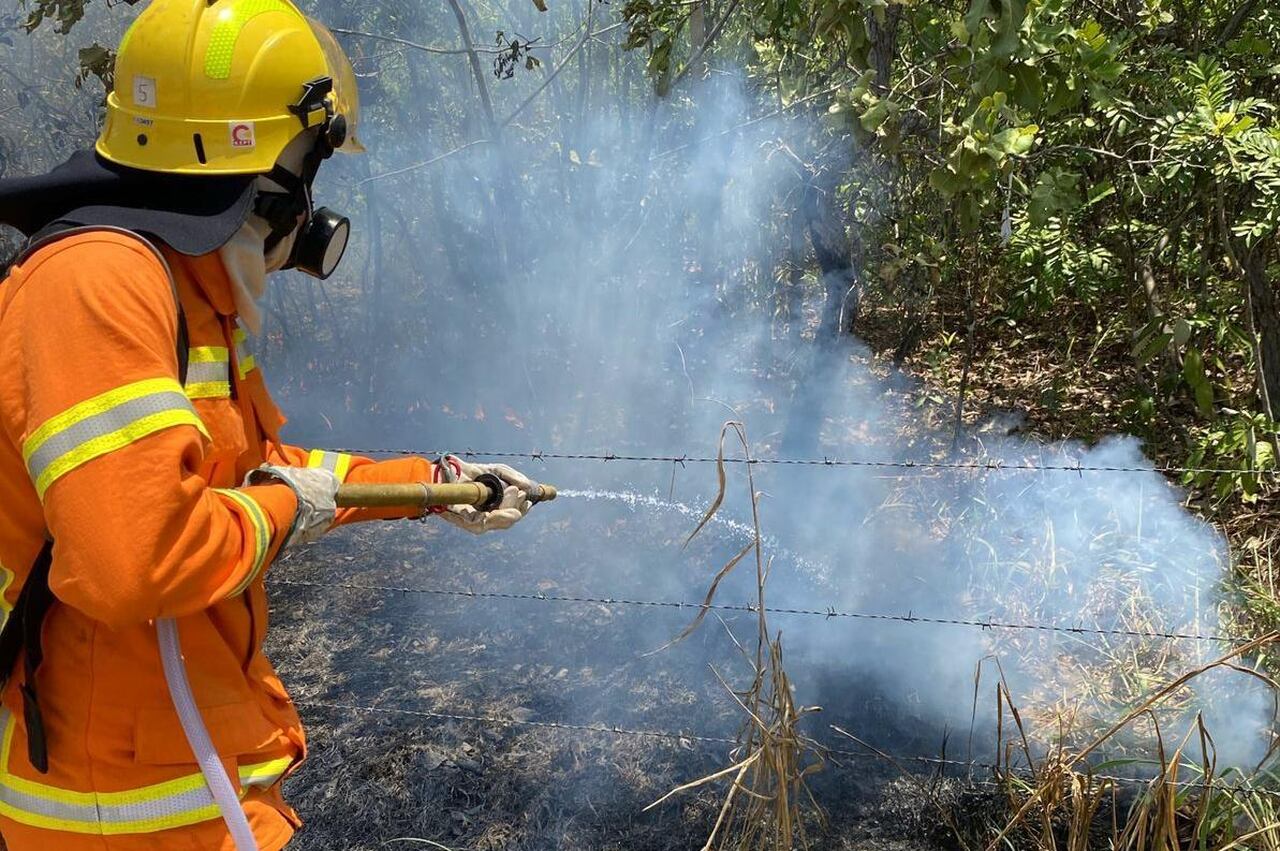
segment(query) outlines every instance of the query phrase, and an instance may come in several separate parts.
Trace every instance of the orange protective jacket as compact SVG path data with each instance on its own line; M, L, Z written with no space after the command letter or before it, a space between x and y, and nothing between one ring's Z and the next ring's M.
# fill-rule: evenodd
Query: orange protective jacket
M281 796L280 781L305 758L305 739L294 705L261 648L269 617L263 577L293 519L296 498L285 484L239 487L247 472L260 464L323 465L354 482L430 481L431 465L420 458L384 462L282 446L277 438L283 422L235 320L231 287L218 255L187 258L125 232L95 229L62 236L25 256L0 286L0 616L6 619L47 534L55 541L49 584L57 599L43 626L44 660L36 680L47 733L50 770L42 775L29 764L20 693L21 662L0 697L0 833L11 851L197 851L234 849L184 736L163 676L154 619L177 618L190 679L206 725L242 800L262 851L284 848L300 821ZM186 314L190 349L187 382L178 385L176 294ZM343 511L338 522L399 516L393 512Z

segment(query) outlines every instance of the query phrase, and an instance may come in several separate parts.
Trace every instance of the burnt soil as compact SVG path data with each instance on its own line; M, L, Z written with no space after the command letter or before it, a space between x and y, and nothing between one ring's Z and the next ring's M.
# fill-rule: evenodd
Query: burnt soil
M732 746L720 743L535 726L538 721L733 738L743 718L708 666L738 686L749 671L727 634L754 641L751 614L706 621L688 641L654 653L689 623L689 610L416 593L407 588L641 599L700 599L726 545L727 531L682 551L678 546L693 524L621 506L579 513L565 500L542 508L512 533L474 538L438 522L368 524L339 530L319 544L272 567L272 621L268 651L295 697L309 733L310 760L287 784L286 793L307 824L291 848L593 849L659 850L700 848L716 818L724 786L707 787L646 811L645 807L678 785L727 767ZM811 848L910 851L957 847L989 837L1007 811L1000 791L977 780L910 772L879 758L833 757L811 783L828 823L810 822ZM944 737L867 683L851 684L843 715L825 713L806 730L833 747L859 748L837 740L826 724L838 720L872 743L892 742L894 753L940 754ZM416 711L536 722L516 725L408 714ZM652 572L659 561L670 568L660 583Z

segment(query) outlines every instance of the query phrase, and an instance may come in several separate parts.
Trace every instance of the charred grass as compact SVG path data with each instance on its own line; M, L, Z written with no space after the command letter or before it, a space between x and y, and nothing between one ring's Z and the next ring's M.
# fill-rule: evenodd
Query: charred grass
M660 851L701 847L722 803L717 789L703 788L645 812L646 807L676 787L725 767L728 744L418 716L369 710L420 710L523 721L545 721L731 737L742 719L707 668L736 654L719 625L691 636L677 651L646 656L679 632L688 613L640 612L623 606L558 604L278 585L273 587L272 655L298 701L309 731L311 759L286 790L308 824L296 842L301 849L396 847L400 838L430 839L453 849L626 849ZM580 580L580 564L570 557L555 568L518 559L502 542L475 542L435 528L384 525L342 531L307 555L276 566L276 578L333 583L481 589L497 580L510 587L529 583L549 593L571 589ZM901 811L927 811L919 789L895 786L896 771L874 760L852 760L815 779L814 792L831 816L833 829L818 837L814 848L915 849L938 847L928 820L902 820Z
M637 851L702 848L724 810L726 784L697 782L741 763L752 750L694 737L733 738L743 727L745 707L728 696L727 683L752 683L754 666L742 662L744 641L755 642L758 625L750 613L707 622L674 646L655 654L687 625L692 611L466 596L470 592L521 588L548 595L591 595L603 575L633 597L702 599L707 573L688 573L677 588L661 586L642 561L608 559L610 541L642 539L659 550L678 546L690 524L666 526L639 512L607 521L549 519L511 536L475 540L443 527L385 524L341 530L314 549L274 567L271 654L298 701L309 731L312 758L286 790L308 824L296 842L299 849L430 847L408 840L428 840L450 849L625 849ZM1086 744L1053 748L1011 702L994 673L979 674L972 701L1003 700L1002 750L989 741L980 753L996 755L997 771L913 764L911 755L953 757L957 737L914 715L872 680L840 683L846 702L805 723L802 732L846 753L825 753L823 770L803 778L815 805L798 808L798 822L812 849L923 851L927 849L1183 849L1273 848L1275 809L1266 784L1241 796L1202 784L1218 770L1190 755L1192 748L1140 737L1122 742L1097 719L1061 738ZM1101 768L1079 755L1092 737L1124 748L1122 763ZM1149 786L1099 778L1107 772L1155 775ZM867 747L842 739L827 723L853 724ZM567 729L504 722L566 722L610 731ZM612 729L685 733L677 739L635 736ZM648 806L686 784L692 787L654 808ZM410 588L452 591L457 595L405 592ZM693 543L692 561L713 558ZM1138 726L1151 720L1140 711L1128 720ZM1241 785L1237 776L1218 778L1219 785ZM1041 706L1029 714L1041 722L1049 710Z
M733 737L743 728L743 711L709 667L715 665L726 683L750 682L760 671L742 662L741 639L758 629L750 614L705 624L676 647L652 655L688 623L690 611L409 593L390 589L417 588L565 595L700 599L724 553L697 548L680 564L665 560L694 525L688 519L656 518L637 510L602 522L558 505L512 535L473 541L437 524L344 529L310 551L274 568L274 578L325 586L275 584L270 652L299 703L310 732L313 757L287 789L308 825L296 843L300 849L420 847L425 840L450 849L699 849L724 811L725 783L696 784L742 762L748 752L692 737ZM922 851L926 849L1193 849L1276 848L1274 782L1267 776L1221 771L1186 734L1158 730L1155 712L1139 713L1115 731L1111 723L1194 665L1159 641L1103 640L1087 653L1064 652L1053 640L1014 632L989 635L991 651L1055 671L1048 687L1017 708L997 688L995 701L1020 718L998 738L965 747L965 756L993 755L998 770L926 767L842 743L863 756L827 754L824 770L805 779L817 805L799 817L811 848ZM869 678L824 685L827 711L806 723L805 733L839 748L829 722L842 723L892 756L952 756L962 735L915 714L894 689ZM1072 567L1030 551L1001 559L1002 572L981 575L982 553L971 553L976 580L957 600L978 611L996 608L1018 621L1043 617L1036 588L1071 575ZM1221 627L1243 622L1254 631L1280 620L1270 563L1273 544L1260 509L1249 562ZM911 513L903 528L930 532L901 542L903 550L924 550L951 535L949 510L930 498L928 477L917 477L892 491L879 511ZM1143 631L1185 627L1147 619L1139 590L1127 587L1122 569L1089 596L1083 615ZM501 719L678 732L690 738L670 739L503 723ZM615 542L644 542L659 557L647 562L610 555ZM1161 552L1132 552L1126 570L1158 570ZM858 423L827 422L824 430L838 441L858 438ZM989 673L973 694L955 698L990 707L993 680ZM1161 697L1167 709L1191 704L1183 688ZM1080 757L1095 740L1108 746L1102 760ZM414 711L484 717L484 721L410 714ZM1053 436L1080 436L1083 425L1062 425ZM692 784L683 794L645 810L669 791ZM1261 646L1248 662L1267 662Z

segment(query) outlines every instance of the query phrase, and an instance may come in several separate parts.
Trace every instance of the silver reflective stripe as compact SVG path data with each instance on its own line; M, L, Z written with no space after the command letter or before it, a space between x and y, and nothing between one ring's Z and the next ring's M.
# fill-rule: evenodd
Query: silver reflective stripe
M219 810L203 776L197 773L134 789L111 792L90 792L67 790L18 777L10 771L16 722L8 710L0 709L0 727L3 731L3 746L0 750L0 814L20 823L44 829L100 836L152 833L218 819ZM279 780L292 764L292 758L287 757L252 765L238 767L238 774L242 787L268 788Z
M237 326L233 332L233 338L239 377L243 379L256 368L256 360L253 352L248 343L247 333L241 328Z
M223 399L229 398L232 392L229 349L221 346L202 346L190 348L189 352L186 382L184 388L187 396L194 400Z
M350 472L353 456L343 453L336 453L319 450L312 450L309 454L306 467L324 469L333 473L341 482L345 482Z
M187 385L218 382L227 383L229 376L229 362L224 360L220 362L192 362L188 364L187 379Z
M91 415L50 436L27 457L27 465L32 479L38 481L56 461L95 439L113 434L145 418L175 410L192 410L187 396L182 392L163 390L134 399L122 402L100 413Z
M207 786L168 796L161 799L130 804L75 804L20 792L6 784L0 786L0 802L23 811L62 821L79 822L86 825L148 822L213 806L214 802Z

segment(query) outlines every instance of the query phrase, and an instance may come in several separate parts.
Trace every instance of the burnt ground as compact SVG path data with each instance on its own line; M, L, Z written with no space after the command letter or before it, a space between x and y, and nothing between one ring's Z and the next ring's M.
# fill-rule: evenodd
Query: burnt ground
M729 746L719 743L416 716L414 711L732 737L742 719L708 668L709 663L736 685L747 672L725 629L751 637L750 615L707 622L687 642L651 655L688 622L689 611L619 605L467 597L331 587L338 584L596 596L603 588L633 599L701 599L706 573L687 569L676 583L653 576L653 559L634 557L639 546L683 573L673 554L691 522L663 523L629 508L575 513L571 528L568 502L539 508L531 520L509 534L474 538L440 524L370 524L338 531L316 547L272 568L273 620L268 649L300 707L311 741L311 759L286 788L307 824L295 844L300 850L444 847L451 849L622 849L646 851L700 848L715 817L722 785L643 811L671 788L728 766ZM813 789L829 820L826 830L813 825L814 848L914 851L958 846L949 820L970 836L986 835L1003 811L1001 797L989 787L904 771L882 760L843 757L814 778ZM872 743L887 743L895 753L939 754L940 734L865 683L839 721ZM691 546L686 566L719 556L724 540ZM808 731L838 747L842 746L823 723L813 723Z
M670 789L729 766L730 746L693 737L734 737L744 719L709 666L736 687L749 680L749 670L728 634L754 642L753 616L721 611L684 642L654 654L685 627L695 609L479 596L466 593L700 602L715 571L743 546L743 530L716 524L685 550L681 545L710 499L714 467L548 461L529 471L563 487L629 489L665 501L672 492L688 509L566 497L506 533L473 538L440 522L373 524L343 529L271 568L273 619L267 649L300 707L311 740L311 759L285 790L307 824L295 845L301 850L442 847L449 849L623 849L641 851L700 848L715 820L724 786L710 787L644 811ZM812 848L900 851L985 847L1009 816L1006 799L981 770L974 777L936 776L909 757L990 758L967 723L976 698L974 663L1004 647L1006 659L1075 659L1077 644L1022 633L774 615L769 626L783 632L798 702L825 705L806 721L806 733L832 747L860 749L831 730L834 723L903 761L841 757L811 780L829 823L811 826ZM954 579L931 493L940 482L912 477L912 495L902 496L902 481L878 470L757 469L766 533L783 513L789 516L771 581L771 603L951 615L995 610ZM867 371L850 377L851 411L822 425L829 443L845 454L865 450L874 458L920 453L932 437L929 429L870 441L887 421L919 424L916 416L876 420L875 410L912 405L914 395L891 379L857 396ZM786 409L764 398L747 402L758 440L776 453ZM754 598L753 567L746 565L720 589L718 601L740 603ZM749 517L741 471L733 471L725 515L740 521ZM685 740L545 726L545 722L685 734ZM714 434L714 425L672 422L673 435ZM923 515L895 521L884 512L922 506ZM848 533L874 520L884 531L865 539ZM843 507L807 517L804 501ZM439 716L479 716L532 723L505 724ZM1035 608L1004 612L1014 621L1043 614ZM527 446L529 439L497 436L494 445ZM373 445L405 445L373 433ZM944 723L937 715L939 702L954 714ZM570 448L599 444L577 436ZM655 432L653 443L681 442Z

